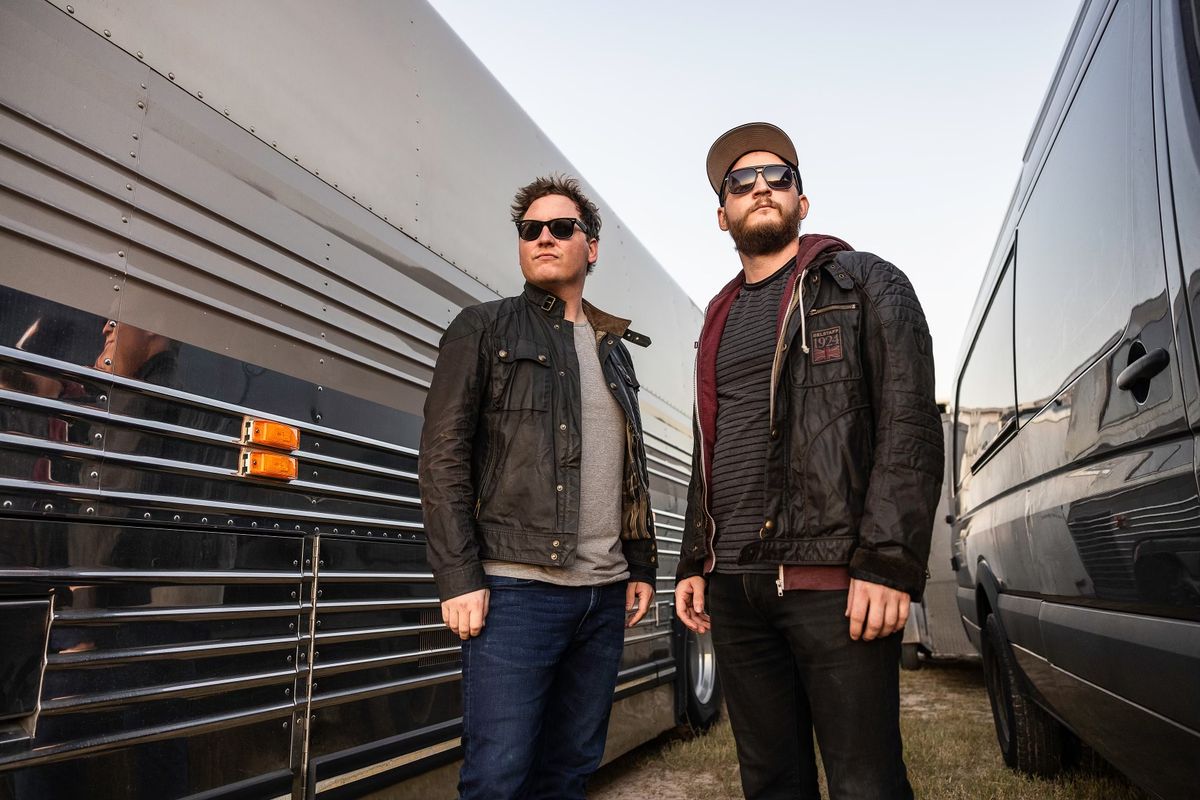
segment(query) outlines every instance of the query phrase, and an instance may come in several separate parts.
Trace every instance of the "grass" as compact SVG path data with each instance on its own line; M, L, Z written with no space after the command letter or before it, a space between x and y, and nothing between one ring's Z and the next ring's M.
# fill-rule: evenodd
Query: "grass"
M909 778L917 797L926 800L1142 800L1147 797L1112 769L1095 772L1067 771L1050 781L1017 774L1004 765L997 744L989 705L979 666L973 664L953 665L926 665L921 671L901 673L901 721ZM704 797L708 800L742 799L733 736L727 721L723 719L706 735L689 740L659 741L631 754L629 765L616 768L644 788L646 780L662 786L659 792L650 791L644 796L667 797ZM621 778L605 776L594 788L614 787ZM616 798L626 796L609 788L599 796Z

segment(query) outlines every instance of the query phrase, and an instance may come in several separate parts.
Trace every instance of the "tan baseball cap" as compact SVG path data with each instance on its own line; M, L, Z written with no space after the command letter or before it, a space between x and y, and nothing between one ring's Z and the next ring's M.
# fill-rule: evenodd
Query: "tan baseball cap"
M707 174L714 192L720 196L722 183L730 167L747 152L764 151L774 153L794 167L798 164L796 149L787 134L776 126L765 122L754 122L741 125L730 130L719 136L710 148L706 161Z

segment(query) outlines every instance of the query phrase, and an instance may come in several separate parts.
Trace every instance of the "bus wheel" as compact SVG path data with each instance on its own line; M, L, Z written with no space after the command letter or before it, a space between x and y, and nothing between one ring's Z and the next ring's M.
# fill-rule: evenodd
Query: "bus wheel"
M1055 775L1062 768L1064 736L1062 726L1035 702L1026 680L1017 667L1006 638L995 616L991 614L986 618L982 640L982 650L984 674L999 743L1005 763L1019 772L1045 777Z
M684 629L678 669L683 678L684 720L687 728L696 733L707 730L717 720L721 699L721 693L711 633L700 634Z
M919 654L919 645L915 643L906 643L901 646L900 664L902 669L910 671L920 670L922 664Z

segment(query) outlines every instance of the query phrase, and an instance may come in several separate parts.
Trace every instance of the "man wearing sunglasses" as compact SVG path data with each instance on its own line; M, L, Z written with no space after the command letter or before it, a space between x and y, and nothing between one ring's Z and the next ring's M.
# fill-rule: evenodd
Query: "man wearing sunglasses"
M747 798L820 798L812 735L814 729L833 798L911 798L899 731L898 661L909 604L923 593L931 530L943 472L941 419L935 402L931 340L924 316L910 283L899 269L832 236L797 234L810 206L798 175L796 150L784 131L765 122L734 127L715 141L707 157L707 175L718 197L717 224L733 238L743 269L708 305L697 351L693 475L676 589L676 613L693 632L711 630Z
M629 329L629 321L602 312L583 299L584 284L598 257L599 212L573 179L555 176L536 180L518 191L511 207L525 289L520 295L465 308L445 331L425 406L419 472L428 554L440 595L443 621L462 638L464 759L459 786L460 798L584 798L586 781L601 763L625 629L644 617L653 596L657 559L635 373L625 341L647 346L649 339Z

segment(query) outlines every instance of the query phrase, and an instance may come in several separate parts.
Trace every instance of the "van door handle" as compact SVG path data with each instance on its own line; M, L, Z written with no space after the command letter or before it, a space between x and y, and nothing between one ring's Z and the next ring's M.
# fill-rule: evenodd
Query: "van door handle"
M1166 368L1170 360L1169 354L1165 349L1156 348L1132 362L1118 375L1116 383L1119 390L1132 391L1137 385L1148 381Z

